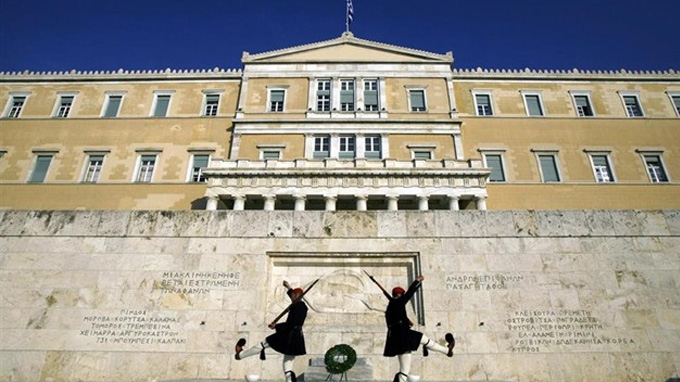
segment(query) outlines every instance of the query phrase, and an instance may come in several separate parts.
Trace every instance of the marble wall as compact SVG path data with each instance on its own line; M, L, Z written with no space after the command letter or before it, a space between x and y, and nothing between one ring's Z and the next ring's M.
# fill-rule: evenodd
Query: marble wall
M261 374L266 381L280 379L280 357L271 350L265 363L254 357L239 361L233 360L233 345L240 336L255 344L271 332L266 326L287 304L282 283L283 279L299 287L320 280L306 298L311 309L305 327L308 355L296 360L295 370L302 375L310 359L322 357L329 347L347 342L372 366L374 380L391 380L398 366L396 359L381 357L385 331L382 314L386 300L363 272L371 273L388 288L407 285L417 273L425 276L422 291L409 309L418 330L443 344L443 335L450 330L458 339L453 358L415 353L412 373L426 380L573 381L667 381L680 376L680 211L432 211L428 212L218 211L0 211L0 381L138 381L192 379L239 379L247 373Z

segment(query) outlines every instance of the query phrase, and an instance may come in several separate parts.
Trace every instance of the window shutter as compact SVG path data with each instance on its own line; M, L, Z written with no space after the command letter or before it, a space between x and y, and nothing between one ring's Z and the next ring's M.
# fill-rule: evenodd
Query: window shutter
M354 91L352 90L342 90L340 96L340 102L343 103L353 103L354 101Z
M29 182L42 182L46 179L46 174L50 165L52 159L52 155L41 155L37 157L33 173L31 175Z
M197 168L204 168L208 166L209 156L207 155L195 155L194 158L194 167Z
M170 99L170 95L164 95L160 96L157 96L156 109L155 108L154 116L159 117L166 116L169 104Z
M107 108L105 112L104 117L116 117L118 113L122 98L121 96L110 96L108 101Z
M425 109L424 92L421 90L415 90L410 92L411 104L412 111L414 109Z
M476 95L478 107L479 106L490 106L490 100L488 95Z
M606 156L600 155L596 155L592 157L593 164L596 166L608 166L608 162Z
M378 92L375 90L366 90L364 93L364 101L365 105L378 105Z
M555 157L551 155L540 155L539 158L544 180L546 182L557 182L560 180L558 174L556 164Z
M491 172L489 180L492 181L504 181L503 168L501 157L500 155L487 155L486 157L487 167L491 168Z
M577 106L587 107L589 106L587 97L585 96L577 96L576 95L575 100Z
M272 90L270 96L271 103L272 102L283 102L284 100L284 91L282 90Z
M529 111L529 115L532 116L542 116L543 114L540 104L538 95L527 95L526 97L527 107Z

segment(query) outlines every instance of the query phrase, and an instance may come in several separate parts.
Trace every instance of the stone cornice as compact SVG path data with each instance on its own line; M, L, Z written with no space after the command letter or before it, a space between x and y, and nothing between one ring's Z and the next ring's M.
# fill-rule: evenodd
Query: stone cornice
M608 81L617 80L634 80L651 81L655 80L666 81L680 81L680 71L672 69L666 70L627 70L623 69L619 70L581 70L577 69L567 70L537 70L528 68L522 69L488 69L484 68L466 69L453 68L452 72L454 79L470 79L479 80L483 79L498 80L507 80L511 79L524 80L534 80L549 79L585 81L594 80L604 80Z
M126 70L122 69L114 70L81 71L77 70L65 71L24 71L0 72L0 81L111 81L123 81L128 80L133 81L137 80L141 81L152 80L183 80L206 79L241 79L242 75L242 69L225 69L221 68L205 69L172 69L168 68L164 70Z

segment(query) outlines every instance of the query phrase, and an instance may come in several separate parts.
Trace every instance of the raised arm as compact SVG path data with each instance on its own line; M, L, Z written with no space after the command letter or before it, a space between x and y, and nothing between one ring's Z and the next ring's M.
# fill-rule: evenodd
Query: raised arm
M411 284L406 292L402 297L406 301L410 300L417 290L422 284L421 283L424 279L425 278L421 275L420 275L416 277L415 281Z

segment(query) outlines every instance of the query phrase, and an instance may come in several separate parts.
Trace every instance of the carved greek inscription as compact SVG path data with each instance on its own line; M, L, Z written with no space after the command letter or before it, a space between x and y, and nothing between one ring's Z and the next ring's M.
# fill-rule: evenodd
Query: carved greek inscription
M240 272L163 272L161 279L155 282L155 287L162 290L164 294L170 293L185 294L207 294L214 290L236 290L240 288L240 284L241 276Z
M120 345L179 345L186 344L186 340L175 327L180 320L175 317L152 315L146 309L121 309L117 314L107 315L91 315L83 318L83 327L78 335L86 337L94 337L97 344Z
M544 352L555 346L595 346L616 344L621 345L630 345L635 343L633 339L627 338L611 338L601 335L598 331L605 330L597 318L593 316L591 311L579 309L561 309L559 310L523 310L515 311L513 316L506 319L507 330L516 334L512 347L512 352L519 353L535 353Z
M468 273L453 273L446 276L445 280L446 290L455 291L487 291L508 289L509 284L520 282L524 280L524 276L520 274L506 273L488 273L484 274Z

